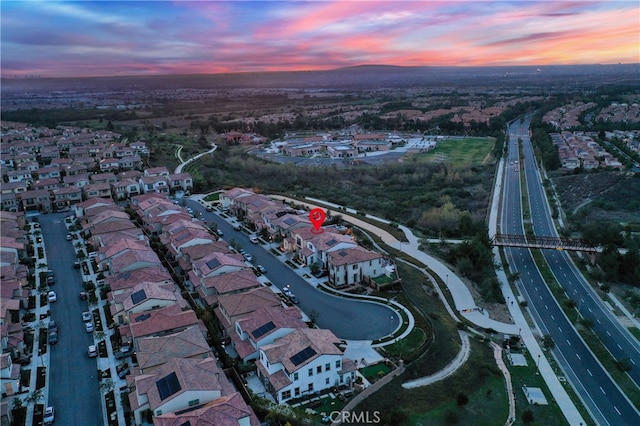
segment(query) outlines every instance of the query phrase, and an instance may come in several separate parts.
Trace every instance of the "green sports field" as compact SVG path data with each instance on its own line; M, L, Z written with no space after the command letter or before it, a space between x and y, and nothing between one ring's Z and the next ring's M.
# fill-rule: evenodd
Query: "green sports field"
M450 139L438 142L436 148L426 153L418 154L420 158L435 162L446 162L458 165L463 165L472 166L485 164L492 159L490 154L495 145L495 138L464 138L462 139Z

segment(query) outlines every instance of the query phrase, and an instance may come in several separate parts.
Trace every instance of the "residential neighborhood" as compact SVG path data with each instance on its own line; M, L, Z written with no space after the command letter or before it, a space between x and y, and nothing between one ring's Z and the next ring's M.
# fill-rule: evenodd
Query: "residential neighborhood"
M56 299L45 298L48 286L47 257L38 216L61 213L70 246L62 250L72 250L82 278L79 290L88 310L82 317L95 342L88 349L88 357L96 357L101 373L115 394L104 401L109 424L174 424L197 415L225 424L259 425L258 419L250 407L252 395L260 395L275 404L298 402L334 392L355 390L359 361L345 356L347 343L328 330L317 328L312 319L297 306L296 296L283 285L273 286L232 241L226 241L176 195L191 190L192 180L188 173L172 174L164 167L133 170L116 162L124 154L130 154L131 146L117 142L118 134L75 132L71 127L28 142L17 142L28 129L17 127L8 132L9 142L3 144L3 170L8 181L3 184L2 239L2 389L7 398L31 391L20 371L27 372L48 340L53 345L53 333L39 335L39 349L34 348L33 326L36 308L41 322L54 324L50 306ZM351 230L337 223L324 226L321 232L313 232L307 211L244 188L233 188L220 192L212 210L233 219L234 226L249 231L255 244L269 246L280 256L325 279L328 287L345 290L363 284L377 289L376 278L383 277L386 284L398 279L389 258L360 246ZM10 416L9 401L3 398L3 416ZM51 153L51 163L44 165L40 152ZM115 161L114 167L105 172L103 160ZM94 161L77 162L85 151ZM54 148L68 145L67 150L52 156ZM225 367L224 358L243 369ZM55 138L69 142L49 144ZM55 162L62 155L71 161ZM65 346L64 333L57 346ZM41 414L34 408L34 419Z

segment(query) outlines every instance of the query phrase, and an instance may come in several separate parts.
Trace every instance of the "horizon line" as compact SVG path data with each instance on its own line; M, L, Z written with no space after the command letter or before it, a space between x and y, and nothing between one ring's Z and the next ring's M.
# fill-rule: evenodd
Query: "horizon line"
M215 72L207 73L203 72L165 73L123 74L85 75L53 76L44 76L31 74L26 74L10 76L0 75L0 79L5 80L33 80L56 79L81 78L149 77L178 76L200 76L233 75L268 74L292 73L330 72L355 68L376 67L401 68L409 69L412 68L455 68L462 69L466 68L470 69L477 68L526 68L559 67L582 67L593 66L640 65L640 62L619 62L615 63L594 63L586 64L582 63L572 64L537 64L515 65L410 65L378 64L365 64L351 65L333 68L320 69L278 70L246 71L224 72Z

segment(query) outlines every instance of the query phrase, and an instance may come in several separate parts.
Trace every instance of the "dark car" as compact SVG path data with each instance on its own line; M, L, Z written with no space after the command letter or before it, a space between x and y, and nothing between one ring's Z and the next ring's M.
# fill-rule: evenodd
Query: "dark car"
M48 335L48 341L50 345L55 345L58 341L58 334L57 330L53 331L50 331Z

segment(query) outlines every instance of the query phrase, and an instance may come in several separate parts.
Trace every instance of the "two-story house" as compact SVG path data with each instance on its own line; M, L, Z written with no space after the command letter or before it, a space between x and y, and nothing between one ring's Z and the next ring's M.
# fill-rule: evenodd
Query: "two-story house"
M320 329L299 328L276 340L272 343L259 348L259 358L256 363L258 375L261 379L265 387L273 396L278 403L283 403L291 399L308 395L341 385L351 385L355 377L355 362L345 362L342 342L330 330Z

